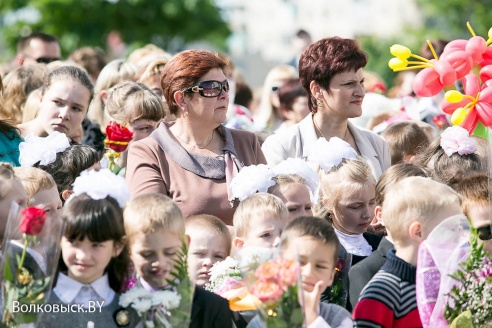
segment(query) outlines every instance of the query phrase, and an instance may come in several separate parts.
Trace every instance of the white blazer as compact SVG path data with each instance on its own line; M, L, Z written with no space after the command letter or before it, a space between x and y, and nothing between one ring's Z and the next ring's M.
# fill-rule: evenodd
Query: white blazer
M299 157L304 158L308 156L311 150L311 145L318 139L312 118L312 113L300 122L268 137L262 145L262 150L267 160L269 166L272 167L284 160L290 157ZM348 127L354 138L361 155L367 159L373 170L374 176L378 179L383 172L391 165L391 158L388 144L378 135L370 131L357 127L348 120Z

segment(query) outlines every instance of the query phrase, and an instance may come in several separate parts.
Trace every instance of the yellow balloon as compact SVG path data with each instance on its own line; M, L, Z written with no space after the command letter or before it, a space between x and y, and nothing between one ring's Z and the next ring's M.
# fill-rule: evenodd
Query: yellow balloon
M468 113L464 108L460 107L454 111L451 117L451 122L453 126L459 125L463 122L466 117Z
M445 93L444 97L448 102L455 103L462 101L463 97L462 93L456 90L450 90Z
M492 38L492 27L491 27L488 32L488 38Z
M390 47L390 52L393 56L405 59L410 57L411 53L411 50L407 47L398 44L394 44L394 45Z
M408 66L408 61L405 59L394 57L392 58L391 58L388 64L388 65L392 70L404 68Z

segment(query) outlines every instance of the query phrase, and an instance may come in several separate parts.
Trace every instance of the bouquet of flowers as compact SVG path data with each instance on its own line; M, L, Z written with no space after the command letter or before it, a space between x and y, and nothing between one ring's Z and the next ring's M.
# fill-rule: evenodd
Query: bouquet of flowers
M119 304L123 307L127 307L131 305L137 312L142 319L144 327L148 328L159 327L163 327L167 328L174 327L187 327L191 320L191 311L194 289L188 275L187 256L187 244L183 240L182 249L178 252L174 267L170 274L173 278L167 280L169 289L153 292L148 291L137 284L121 295Z
M229 306L232 311L239 311L256 310L256 300L248 291L238 266L238 262L232 257L227 257L224 261L218 262L214 264L210 271L210 280L205 286L206 290L213 292L229 301Z
M106 147L106 151L104 156L108 163L108 167L114 174L119 174L122 169L118 164L114 161L121 156L121 153L125 151L133 137L133 133L127 128L115 122L111 122L106 128L106 139L103 141Z
M453 327L474 327L479 328L492 326L492 259L487 256L483 249L483 245L478 245L478 239L475 234L471 239L471 250L468 259L460 265L460 269L450 276L458 283L451 290L444 312L444 316L448 322Z
M291 260L279 258L272 258L266 261L261 262L262 255L253 255L251 256L242 256L240 263L240 267L249 290L252 295L259 300L257 306L261 318L264 322L267 328L273 327L278 328L291 328L302 327L304 322L304 315L300 298L303 292L299 289L300 283L300 268L298 262Z
M60 248L58 244L61 237L63 225L57 218L47 217L46 213L42 208L30 207L24 209L19 212L19 207L13 203L9 216L3 248L4 248L2 266L3 270L2 289L4 304L2 326L7 327L18 327L22 324L32 323L36 321L37 313L34 309L36 304L42 304L46 300L55 274Z
M335 276L331 287L329 287L327 295L322 294L321 301L325 301L345 307L347 305L348 297L348 273L350 269L352 260L352 254L348 253L343 247L340 247L339 255L337 259L337 263Z

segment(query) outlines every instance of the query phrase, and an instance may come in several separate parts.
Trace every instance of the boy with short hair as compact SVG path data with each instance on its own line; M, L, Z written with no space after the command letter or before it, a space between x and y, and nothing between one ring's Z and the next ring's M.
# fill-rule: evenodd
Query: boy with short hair
M299 217L289 222L282 234L280 249L281 257L288 259L299 260L301 273L306 327L311 328L350 328L354 326L350 313L345 309L335 304L325 303L320 302L321 293L332 284L336 270L338 253L340 246L337 236L332 226L328 221L315 217ZM261 327L260 321L257 316L248 327Z
M233 224L235 232L235 237L233 241L234 246L239 249L247 246L266 247L276 248L280 241L280 236L283 229L289 219L288 209L279 197L265 193L257 193L250 196L241 202L235 212L233 219Z
M356 327L423 327L418 311L415 287L417 256L420 243L425 240L433 229L441 222L447 218L462 213L460 198L456 192L449 187L443 184L424 177L409 177L387 187L384 198L382 215L386 228L391 235L394 243L394 249L389 252L384 265L363 290L353 313Z
M185 232L185 224L183 216L177 205L167 196L160 194L145 194L134 198L127 205L124 212L124 221L130 254L141 285L149 291L156 291L168 286L167 279L172 279L170 273L174 266L176 255L181 248ZM204 290L200 287L196 287L193 302L190 327L232 327L232 318L227 301L219 296Z
M209 282L210 276L210 270L215 263L225 260L230 253L231 247L231 236L229 230L222 220L212 215L204 214L192 216L186 219L185 225L186 229L186 235L190 240L188 255L188 267L190 279L198 286L203 287Z

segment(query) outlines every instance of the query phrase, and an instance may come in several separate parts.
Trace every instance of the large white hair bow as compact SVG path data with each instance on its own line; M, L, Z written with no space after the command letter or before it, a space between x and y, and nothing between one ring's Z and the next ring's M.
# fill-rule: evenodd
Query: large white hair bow
M303 178L314 196L318 188L319 179L319 175L310 163L300 158L288 158L278 164L271 169L276 175L283 174L295 174Z
M110 196L116 200L121 208L125 207L126 202L130 199L130 192L126 183L125 179L121 176L116 175L108 169L102 169L98 171L92 170L86 170L82 172L80 176L76 178L73 184L73 193L70 198L85 193L90 197L95 200L103 199Z
M39 161L41 165L47 165L54 162L56 159L56 154L65 150L70 146L69 140L65 134L55 131L46 137L38 137L32 133L26 136L25 141L19 144L19 150L20 154L19 159L20 164L24 167L30 167Z
M476 140L470 137L467 130L459 126L453 126L447 128L441 135L440 147L444 150L448 157L457 152L460 155L466 155L475 153L477 150L477 145Z
M357 158L357 152L352 148L350 144L341 139L337 137L332 137L329 142L324 138L320 138L312 145L311 150L308 156L308 160L318 165L328 173L333 167L337 166L341 163L343 159L353 159Z
M238 199L241 201L245 199L249 196L257 192L267 192L268 188L276 184L275 182L271 179L277 175L263 163L258 165L253 165L242 168L231 181L231 189L233 197Z

